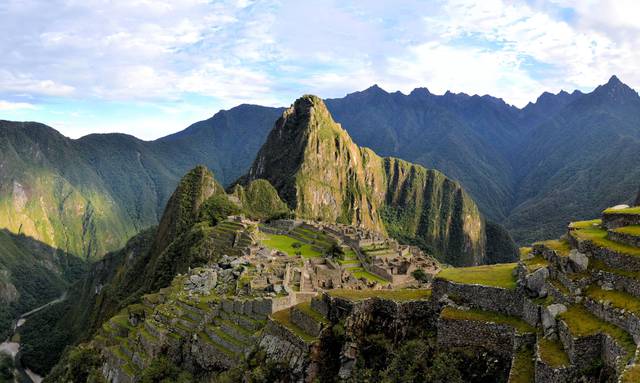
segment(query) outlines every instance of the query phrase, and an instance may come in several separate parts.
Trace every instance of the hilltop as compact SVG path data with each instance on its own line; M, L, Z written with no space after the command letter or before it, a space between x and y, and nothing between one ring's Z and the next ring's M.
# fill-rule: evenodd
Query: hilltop
M421 245L444 262L456 265L486 264L486 238L485 223L476 205L458 183L449 179L440 172L394 158L381 158L370 149L358 147L343 128L334 121L322 100L315 96L304 96L296 101L276 123L247 174L237 181L240 185L260 178L270 182L298 217L354 225L389 234L396 238ZM493 243L498 248L500 240L496 238Z

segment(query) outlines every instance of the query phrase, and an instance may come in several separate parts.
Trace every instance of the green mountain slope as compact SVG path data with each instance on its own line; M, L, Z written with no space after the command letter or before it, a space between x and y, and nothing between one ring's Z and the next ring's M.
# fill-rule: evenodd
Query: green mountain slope
M14 319L18 316L61 296L69 285L80 278L86 269L86 264L77 258L48 246L23 235L16 235L6 230L0 230L0 308L0 339L6 339L12 327Z
M185 273L191 268L215 261L224 254L224 249L217 247L214 228L222 217L241 213L254 218L281 214L285 204L278 197L273 187L261 180L250 183L241 202L234 194L227 195L208 169L198 165L183 177L169 199L159 225L141 232L129 240L122 249L108 254L93 264L87 274L69 290L67 300L29 319L22 330L23 360L33 370L44 374L55 364L66 346L77 342L93 335L103 322L125 307L140 300L141 296L167 286L178 273Z
M516 239L527 241L553 237L561 232L567 221L596 216L606 207L625 202L632 202L628 191L636 189L640 175L640 169L637 165L640 161L640 98L637 93L614 77L608 83L572 102L532 132L517 164L520 176L515 199L519 201L510 214L506 224Z
M221 180L227 184L245 172L269 130L258 127L272 125L280 113L278 109L247 105L243 105L228 111L221 111L210 119L197 123L181 132L152 142L146 142L124 134L93 134L77 140L68 139L53 129L42 124L0 121L0 227L17 234L22 233L51 246L85 258L95 258L122 247L131 236L143 229L157 224L167 201L182 175L198 164L204 164L222 176Z
M361 226L425 245L443 260L456 265L485 263L485 224L475 204L458 183L450 180L441 173L394 158L381 158L370 149L359 147L352 141L347 132L334 122L323 101L314 96L304 96L295 102L276 123L248 173L238 180L239 185L257 179L267 179L299 217Z

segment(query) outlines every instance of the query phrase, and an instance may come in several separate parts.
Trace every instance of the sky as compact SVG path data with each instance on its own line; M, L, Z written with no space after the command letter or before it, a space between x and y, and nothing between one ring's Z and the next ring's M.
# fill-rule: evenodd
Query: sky
M0 0L0 119L44 122L73 139L91 133L123 132L148 140L179 131L222 110L244 103L286 107L302 94L311 93L324 98L340 97L376 84L386 90L407 93L417 87L427 87L432 93L441 94L448 90L503 98L507 103L522 107L545 91L589 91L615 74L634 89L640 88L640 2L633 0L484 0L480 1L344 0L255 0L221 1L209 0Z

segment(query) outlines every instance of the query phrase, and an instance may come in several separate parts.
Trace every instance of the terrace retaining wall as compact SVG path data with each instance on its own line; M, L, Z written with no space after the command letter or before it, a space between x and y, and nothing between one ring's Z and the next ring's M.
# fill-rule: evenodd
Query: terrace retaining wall
M506 315L523 317L524 294L517 290L479 285L461 284L441 279L436 277L432 285L432 299L437 302L446 295L457 302L464 303L479 309L501 313Z
M609 229L613 229L626 226L636 225L640 225L640 214L603 214L602 219L602 223L605 228Z
M437 341L439 346L447 348L450 347L474 347L486 349L503 357L511 359L513 357L514 351L526 345L532 345L535 341L535 334L529 334L519 335L513 327L508 325L474 320L452 319L440 317L437 324Z
M636 236L632 235L611 230L608 230L608 238L613 241L625 244L631 246L636 247L640 247L640 236Z
M582 240L576 239L578 251L591 254L594 258L603 262L608 266L615 269L640 272L640 256L627 255L602 247L595 245L591 240Z
M571 333L568 327L564 321L560 320L558 322L558 330L560 339L566 351L573 366L575 366L579 371L590 367L601 357L601 346L602 342L601 338L601 334L597 334L583 337L574 337Z

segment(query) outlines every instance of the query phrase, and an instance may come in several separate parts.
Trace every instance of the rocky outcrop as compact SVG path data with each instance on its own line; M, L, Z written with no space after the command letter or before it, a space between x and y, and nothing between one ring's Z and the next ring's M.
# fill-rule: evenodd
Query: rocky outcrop
M439 172L395 158L381 158L368 148L358 147L340 125L334 122L323 101L314 96L303 96L294 103L276 123L247 174L238 180L238 184L247 185L253 180L264 179L270 182L298 217L356 225L406 239L413 238L429 247L446 262L457 265L479 264L485 262L485 224L476 205L458 183L449 179Z

